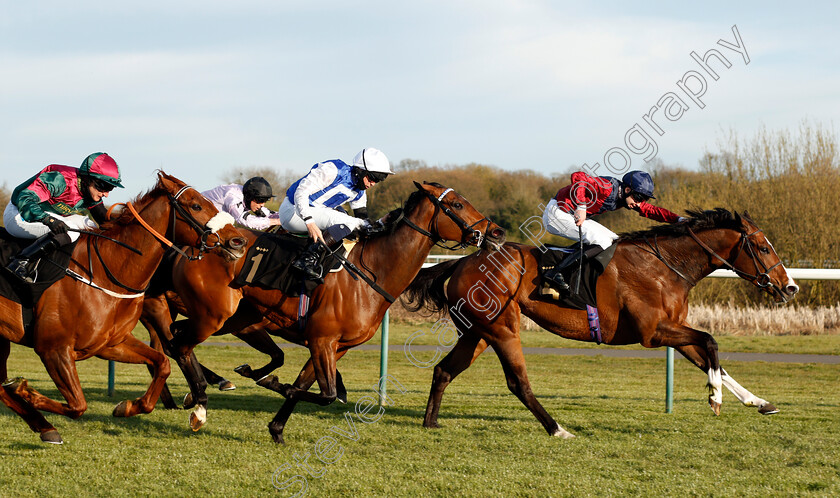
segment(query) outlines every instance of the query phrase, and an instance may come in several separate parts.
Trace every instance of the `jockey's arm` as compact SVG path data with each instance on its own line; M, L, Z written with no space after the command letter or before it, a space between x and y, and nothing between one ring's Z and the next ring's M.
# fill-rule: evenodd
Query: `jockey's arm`
M311 195L329 186L334 181L338 174L338 169L331 163L320 163L309 172L300 182L294 196L294 202L296 214L307 223L312 218L313 208L310 204L310 195Z
M646 202L639 202L637 205L637 209L640 215L641 216L661 222L674 223L682 220L682 217L666 209L654 206Z

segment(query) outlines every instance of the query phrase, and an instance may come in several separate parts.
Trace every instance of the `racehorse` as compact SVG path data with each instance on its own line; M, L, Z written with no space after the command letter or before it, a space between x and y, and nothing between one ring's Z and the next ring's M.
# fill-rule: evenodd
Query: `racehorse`
M385 218L386 232L361 237L346 259L367 278L368 282L360 280L361 275L344 271L328 274L325 279L312 293L309 313L303 326L299 326L298 309L300 298L288 296L281 291L248 285L238 288L230 285L243 266L244 261L228 262L211 254L200 261L187 262L182 258L174 261L173 286L188 311L188 319L176 322L171 327L174 336L167 348L186 376L197 408L190 414L190 426L197 431L206 421L206 383L189 358L193 348L211 335L233 332L257 325L265 318L272 322L269 332L308 348L311 355L293 385L278 383L276 376L253 377L260 385L280 393L287 398L277 415L268 426L275 443L283 443L283 429L298 400L328 405L338 396L336 362L351 348L367 341L374 335L388 307L417 274L433 246L440 241L455 241L458 247L470 245L494 249L504 241L504 230L490 221L454 190L435 183L421 185L415 182L417 190L411 194L402 208L394 211ZM316 379L321 393L306 392ZM259 235L247 233L249 248ZM244 366L239 372L248 376L251 367Z
M196 247L200 255L211 247L219 246L230 260L242 256L245 242L229 215L221 213L197 191L176 178L159 171L156 186L127 205L117 218L104 224L98 232L82 233L74 248L68 267L78 278L63 278L44 291L34 308L31 327L24 327L21 304L0 296L0 379L4 379L0 397L7 406L25 420L32 430L39 433L42 441L58 444L63 442L58 432L38 410L78 419L86 410L87 406L74 363L94 356L127 363L143 363L154 368L153 380L144 395L137 399L121 401L113 410L113 416L127 417L152 411L170 370L168 358L130 335L141 313L144 290L162 259L166 245L178 244ZM60 403L36 391L22 378L7 380L7 364L11 342L31 347L40 357L50 376L67 403Z
M639 344L649 348L669 346L674 348L708 375L709 403L716 416L720 414L723 384L746 406L757 406L763 415L778 412L773 405L747 391L720 367L716 342L710 334L693 328L686 323L688 293L697 282L719 268L729 269L769 294L778 302L787 302L800 290L787 272L769 241L747 214L739 215L719 208L711 211L688 211L689 221L677 224L655 226L648 230L624 234L618 240L613 258L597 281L596 292L603 342L610 345ZM492 346L502 365L508 387L534 415L551 436L575 437L556 423L532 394L519 338L520 312L545 329L562 337L592 342L586 310L562 308L540 294L541 279L538 270L539 247L508 242L496 254L505 254L505 258L479 253L422 270L405 292L411 310L449 311L461 335L453 348L435 367L423 425L428 428L436 428L443 391L453 379L472 364L488 346ZM481 294L473 290L476 285L481 288Z

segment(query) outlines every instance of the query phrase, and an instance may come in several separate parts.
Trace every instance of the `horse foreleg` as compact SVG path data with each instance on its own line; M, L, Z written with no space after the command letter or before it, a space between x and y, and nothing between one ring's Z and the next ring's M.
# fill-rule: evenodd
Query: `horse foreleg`
M195 346L194 341L188 340L187 328L190 324L190 320L181 320L170 325L173 338L166 348L171 357L175 360L188 383L193 404L199 406L190 414L189 424L193 431L197 431L207 422L207 399L206 391L207 383L199 364L192 353Z
M768 415L780 412L773 404L755 395L743 387L721 367L721 379L723 386L730 390L743 405L749 407L757 407L760 414ZM677 349L683 356L705 371L706 362L703 350L695 346L686 346Z
M710 393L708 399L710 407L716 415L720 414L722 399L722 374L719 360L717 343L711 335L684 325L669 321L664 321L659 323L655 334L651 339L642 343L647 347L669 346L678 349L688 346L695 346L704 352L704 365L699 365L708 375L708 386Z
M134 337L129 335L123 343L104 349L97 354L98 358L133 364L144 364L152 369L152 380L146 392L139 398L132 401L124 400L113 409L113 417L128 417L143 413L149 413L153 410L168 377L170 373L170 367L168 359L164 354L146 345Z
M165 354L164 345L160 338L161 334L168 340L172 339L169 329L172 322L172 317L173 311L171 311L164 296L155 297L151 297L147 295L144 300L140 321L149 333L150 345L155 350ZM159 398L166 409L178 409L178 406L174 400L167 384L165 382ZM146 365L150 375L154 378L155 373L153 365Z
M470 366L481 353L488 347L487 343L473 334L462 334L453 348L435 367L424 419L423 426L427 428L440 428L437 421L443 393L446 388L454 378Z
M15 389L21 380L17 379L13 380L8 380L7 375L7 361L10 351L10 342L7 338L0 337L0 382L2 382L2 388L0 388L0 400L14 412L18 414L25 421L32 431L39 433L43 441L56 444L61 444L62 440L55 428L45 419L41 413L33 408L23 399L15 393Z

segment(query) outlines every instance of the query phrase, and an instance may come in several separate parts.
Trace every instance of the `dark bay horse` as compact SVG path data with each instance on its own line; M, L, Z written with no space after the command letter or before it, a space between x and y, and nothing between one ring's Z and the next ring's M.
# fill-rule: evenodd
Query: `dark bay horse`
M729 269L768 293L778 302L790 301L799 289L785 269L770 242L745 212L743 216L721 209L702 212L689 211L689 220L680 224L656 226L649 230L625 234L619 238L614 256L597 283L596 291L603 343L613 345L639 343L648 348L672 346L708 375L709 403L716 416L720 412L723 384L746 406L757 406L765 414L778 412L773 405L747 391L720 367L716 342L710 334L693 328L686 322L688 293L697 282L719 268ZM454 348L436 365L423 426L436 429L441 399L446 386L473 362L488 346L492 346L502 365L509 389L523 402L552 436L574 437L555 422L532 394L519 337L520 313L525 314L546 330L563 337L583 341L591 341L586 310L562 308L539 294L538 247L509 243L492 255L479 253L422 270L406 291L410 309L448 310L461 334Z
M173 273L174 289L187 307L189 319L172 323L173 339L168 348L186 376L197 407L190 417L190 424L196 431L205 423L207 399L204 389L206 385L189 356L195 346L215 333L230 333L260 324L264 318L272 322L269 332L308 348L311 355L293 385L279 383L276 377L255 378L261 386L277 391L287 398L277 415L268 427L275 442L283 442L283 429L298 400L327 405L337 398L337 377L336 362L351 348L367 341L374 335L391 302L365 282L346 271L330 273L312 294L310 309L304 328L298 325L299 298L287 296L281 291L252 286L234 288L229 285L241 269L243 262L227 262L211 254L200 261L187 262L182 258L175 262ZM361 238L346 258L391 296L398 296L415 277L433 246L440 241L453 241L458 244L495 248L504 241L504 230L487 219L456 191L437 184L416 184L417 190L410 195L403 208L387 215L385 233ZM321 393L309 393L308 389L317 380ZM248 248L257 239L257 235L248 233Z
M31 327L24 329L21 304L0 296L0 379L4 380L0 394L3 403L20 416L45 442L61 444L61 436L38 410L77 418L86 411L87 406L74 363L94 356L104 359L128 363L143 363L153 368L153 379L146 393L138 399L121 401L114 409L113 416L126 417L152 411L170 370L168 358L131 336L141 311L144 290L162 259L166 244L181 244L196 247L201 254L212 246L224 247L228 258L242 257L245 242L229 214L221 213L197 191L176 178L159 171L156 187L128 204L117 218L103 225L97 233L125 244L128 248L93 234L82 233L73 251L68 268L87 279L87 283L70 277L60 280L46 290L36 304ZM11 342L34 348L67 403L52 400L30 387L24 378L7 379L7 364ZM129 248L139 249L139 255Z

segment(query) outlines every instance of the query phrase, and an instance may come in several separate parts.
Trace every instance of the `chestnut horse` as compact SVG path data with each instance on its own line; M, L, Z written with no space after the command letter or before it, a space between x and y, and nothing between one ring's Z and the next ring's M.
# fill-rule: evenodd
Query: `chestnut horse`
M229 215L221 213L197 191L176 178L159 171L156 187L129 203L118 218L103 225L100 231L82 234L73 251L68 268L81 278L63 278L43 292L33 311L34 317L30 328L24 329L21 304L0 296L0 379L4 380L0 394L3 403L25 420L32 430L39 433L42 441L61 445L62 437L38 410L76 418L86 411L87 406L74 363L94 356L127 363L143 363L154 368L153 379L146 393L138 399L122 401L114 409L113 416L126 417L152 411L170 370L168 358L131 336L142 310L143 292L165 253L165 245L174 243L197 247L200 254L209 248L208 239L226 248L225 254L232 259L243 254L244 241ZM33 389L23 377L7 381L7 364L11 342L31 347L40 357L50 376L67 403L53 400ZM110 242L100 236L105 236L125 245Z
M302 329L298 324L299 298L287 296L281 291L252 286L234 288L230 285L243 266L243 261L231 263L210 255L200 261L187 262L182 258L175 261L173 272L174 289L184 303L189 318L172 324L173 340L166 346L186 376L197 408L190 416L190 425L197 431L206 421L206 383L190 357L194 347L212 335L234 332L258 325L266 318L272 322L268 332L308 348L311 355L293 385L278 383L276 376L254 377L258 384L281 393L287 399L268 428L275 442L283 443L283 429L298 400L329 405L338 395L336 363L348 350L369 340L375 333L394 296L398 296L414 278L434 245L443 240L456 242L460 246L483 246L493 249L504 241L504 230L490 221L454 190L434 183L421 185L414 182L418 190L410 195L403 208L391 213L385 218L387 232L362 238L347 256L347 260L377 285L382 293L349 271L330 273L312 293L309 314ZM316 379L321 390L318 394L307 391ZM257 240L258 234L247 233L249 247ZM249 377L250 367L244 366L237 371Z
M719 366L717 343L710 334L693 328L686 323L688 293L697 282L719 268L729 269L769 294L778 302L788 302L799 289L787 272L769 241L745 212L743 216L721 209L702 212L689 211L689 221L621 235L613 258L597 282L596 292L603 342L610 345L639 344L649 348L669 346L674 348L708 375L709 403L716 416L720 412L723 384L745 405L758 407L762 414L778 412L773 405L744 389ZM448 384L490 346L499 357L509 388L535 416L551 436L575 437L558 425L537 400L531 390L519 337L520 313L524 313L544 329L563 337L583 341L591 341L586 310L562 308L539 293L541 281L538 271L539 247L507 243L493 256L480 253L422 270L409 287L406 296L415 311L423 307L431 311L449 310L461 334L452 350L436 365L423 426L436 429L442 395ZM471 292L477 284L482 294Z

